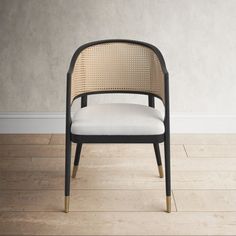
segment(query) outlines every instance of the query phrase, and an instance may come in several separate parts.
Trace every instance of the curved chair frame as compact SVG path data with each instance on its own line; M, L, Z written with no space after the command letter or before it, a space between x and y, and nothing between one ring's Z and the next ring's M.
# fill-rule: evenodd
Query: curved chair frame
M65 212L69 212L70 186L71 164L71 142L77 143L73 172L72 177L75 177L79 162L80 154L83 143L153 143L155 152L160 175L160 177L163 177L163 173L159 148L159 143L164 142L165 160L166 203L167 207L167 212L171 212L171 182L170 159L170 132L169 109L169 78L164 59L160 51L154 46L144 42L121 39L113 39L109 40L96 41L83 45L77 49L72 58L67 75L67 84L66 107L66 132L65 175ZM164 76L165 112L164 127L165 125L165 133L160 135L75 135L71 133L71 106L74 100L81 97L81 108L87 106L87 97L91 94L114 93L123 93L144 94L148 96L148 103L150 107L155 107L155 103L154 98L157 97L163 101L163 99L155 94L146 92L128 91L104 91L84 93L77 96L71 101L71 86L72 74L78 57L83 50L91 46L102 44L106 43L126 43L137 44L149 48L155 53L159 60L162 72Z

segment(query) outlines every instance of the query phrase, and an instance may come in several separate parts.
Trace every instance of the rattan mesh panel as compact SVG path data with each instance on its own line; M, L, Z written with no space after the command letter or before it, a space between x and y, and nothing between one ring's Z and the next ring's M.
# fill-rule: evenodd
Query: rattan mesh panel
M83 50L79 55L76 61L72 77L72 86L71 91L72 99L81 94L89 92L110 91L123 91L150 92L160 97L164 100L164 78L159 61L155 53L147 47L141 45L129 43L116 43L107 43L91 46Z

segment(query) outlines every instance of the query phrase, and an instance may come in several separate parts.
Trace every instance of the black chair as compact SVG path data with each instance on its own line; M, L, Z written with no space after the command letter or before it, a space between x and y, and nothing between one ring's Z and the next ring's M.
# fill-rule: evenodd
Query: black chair
M166 196L167 212L171 212L171 184L170 161L170 136L169 113L169 84L168 74L163 57L160 51L152 45L143 42L127 40L105 40L86 44L78 48L72 58L67 75L66 119L66 148L65 171L65 212L69 212L70 185L71 165L71 142L77 143L73 172L71 177L75 178L79 163L81 149L83 143L153 143L160 177L163 177L163 172L159 147L159 143L164 142L165 160ZM142 94L147 95L148 101L148 106L136 104L129 104L113 103L87 106L87 96L94 94L103 94L106 93L123 93ZM72 117L71 112L71 105L77 98L81 98L81 108L78 109ZM155 108L155 103L154 98L159 99L163 102L166 111L162 112Z

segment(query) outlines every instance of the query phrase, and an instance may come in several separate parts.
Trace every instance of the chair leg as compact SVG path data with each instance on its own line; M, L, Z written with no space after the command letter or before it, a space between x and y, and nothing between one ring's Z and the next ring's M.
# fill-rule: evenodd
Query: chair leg
M65 166L65 212L68 213L69 211L70 192L70 182L71 164L71 144L70 137L66 137L66 149Z
M80 159L80 156L82 147L82 143L78 143L76 147L75 159L74 160L74 165L72 174L72 178L75 178L76 176L76 174L77 172Z
M167 212L170 213L171 211L171 178L170 161L170 140L168 135L165 139L164 147L165 151L165 172L166 180L165 178L166 184L166 202Z
M163 178L164 177L162 164L160 152L159 145L158 143L155 143L153 144L156 157L157 164L158 166L159 174L160 178Z

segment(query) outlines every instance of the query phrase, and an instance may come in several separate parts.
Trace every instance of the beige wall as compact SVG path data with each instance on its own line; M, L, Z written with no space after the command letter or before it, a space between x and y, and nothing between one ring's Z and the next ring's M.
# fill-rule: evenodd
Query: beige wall
M225 1L221 0L168 0L164 1L154 0L57 0L0 0L0 112L60 112L65 110L65 77L71 56L77 47L85 42L107 38L125 38L141 40L155 44L163 52L170 73L171 97L171 110L175 112L215 114L236 114L236 42L236 1L232 0Z

